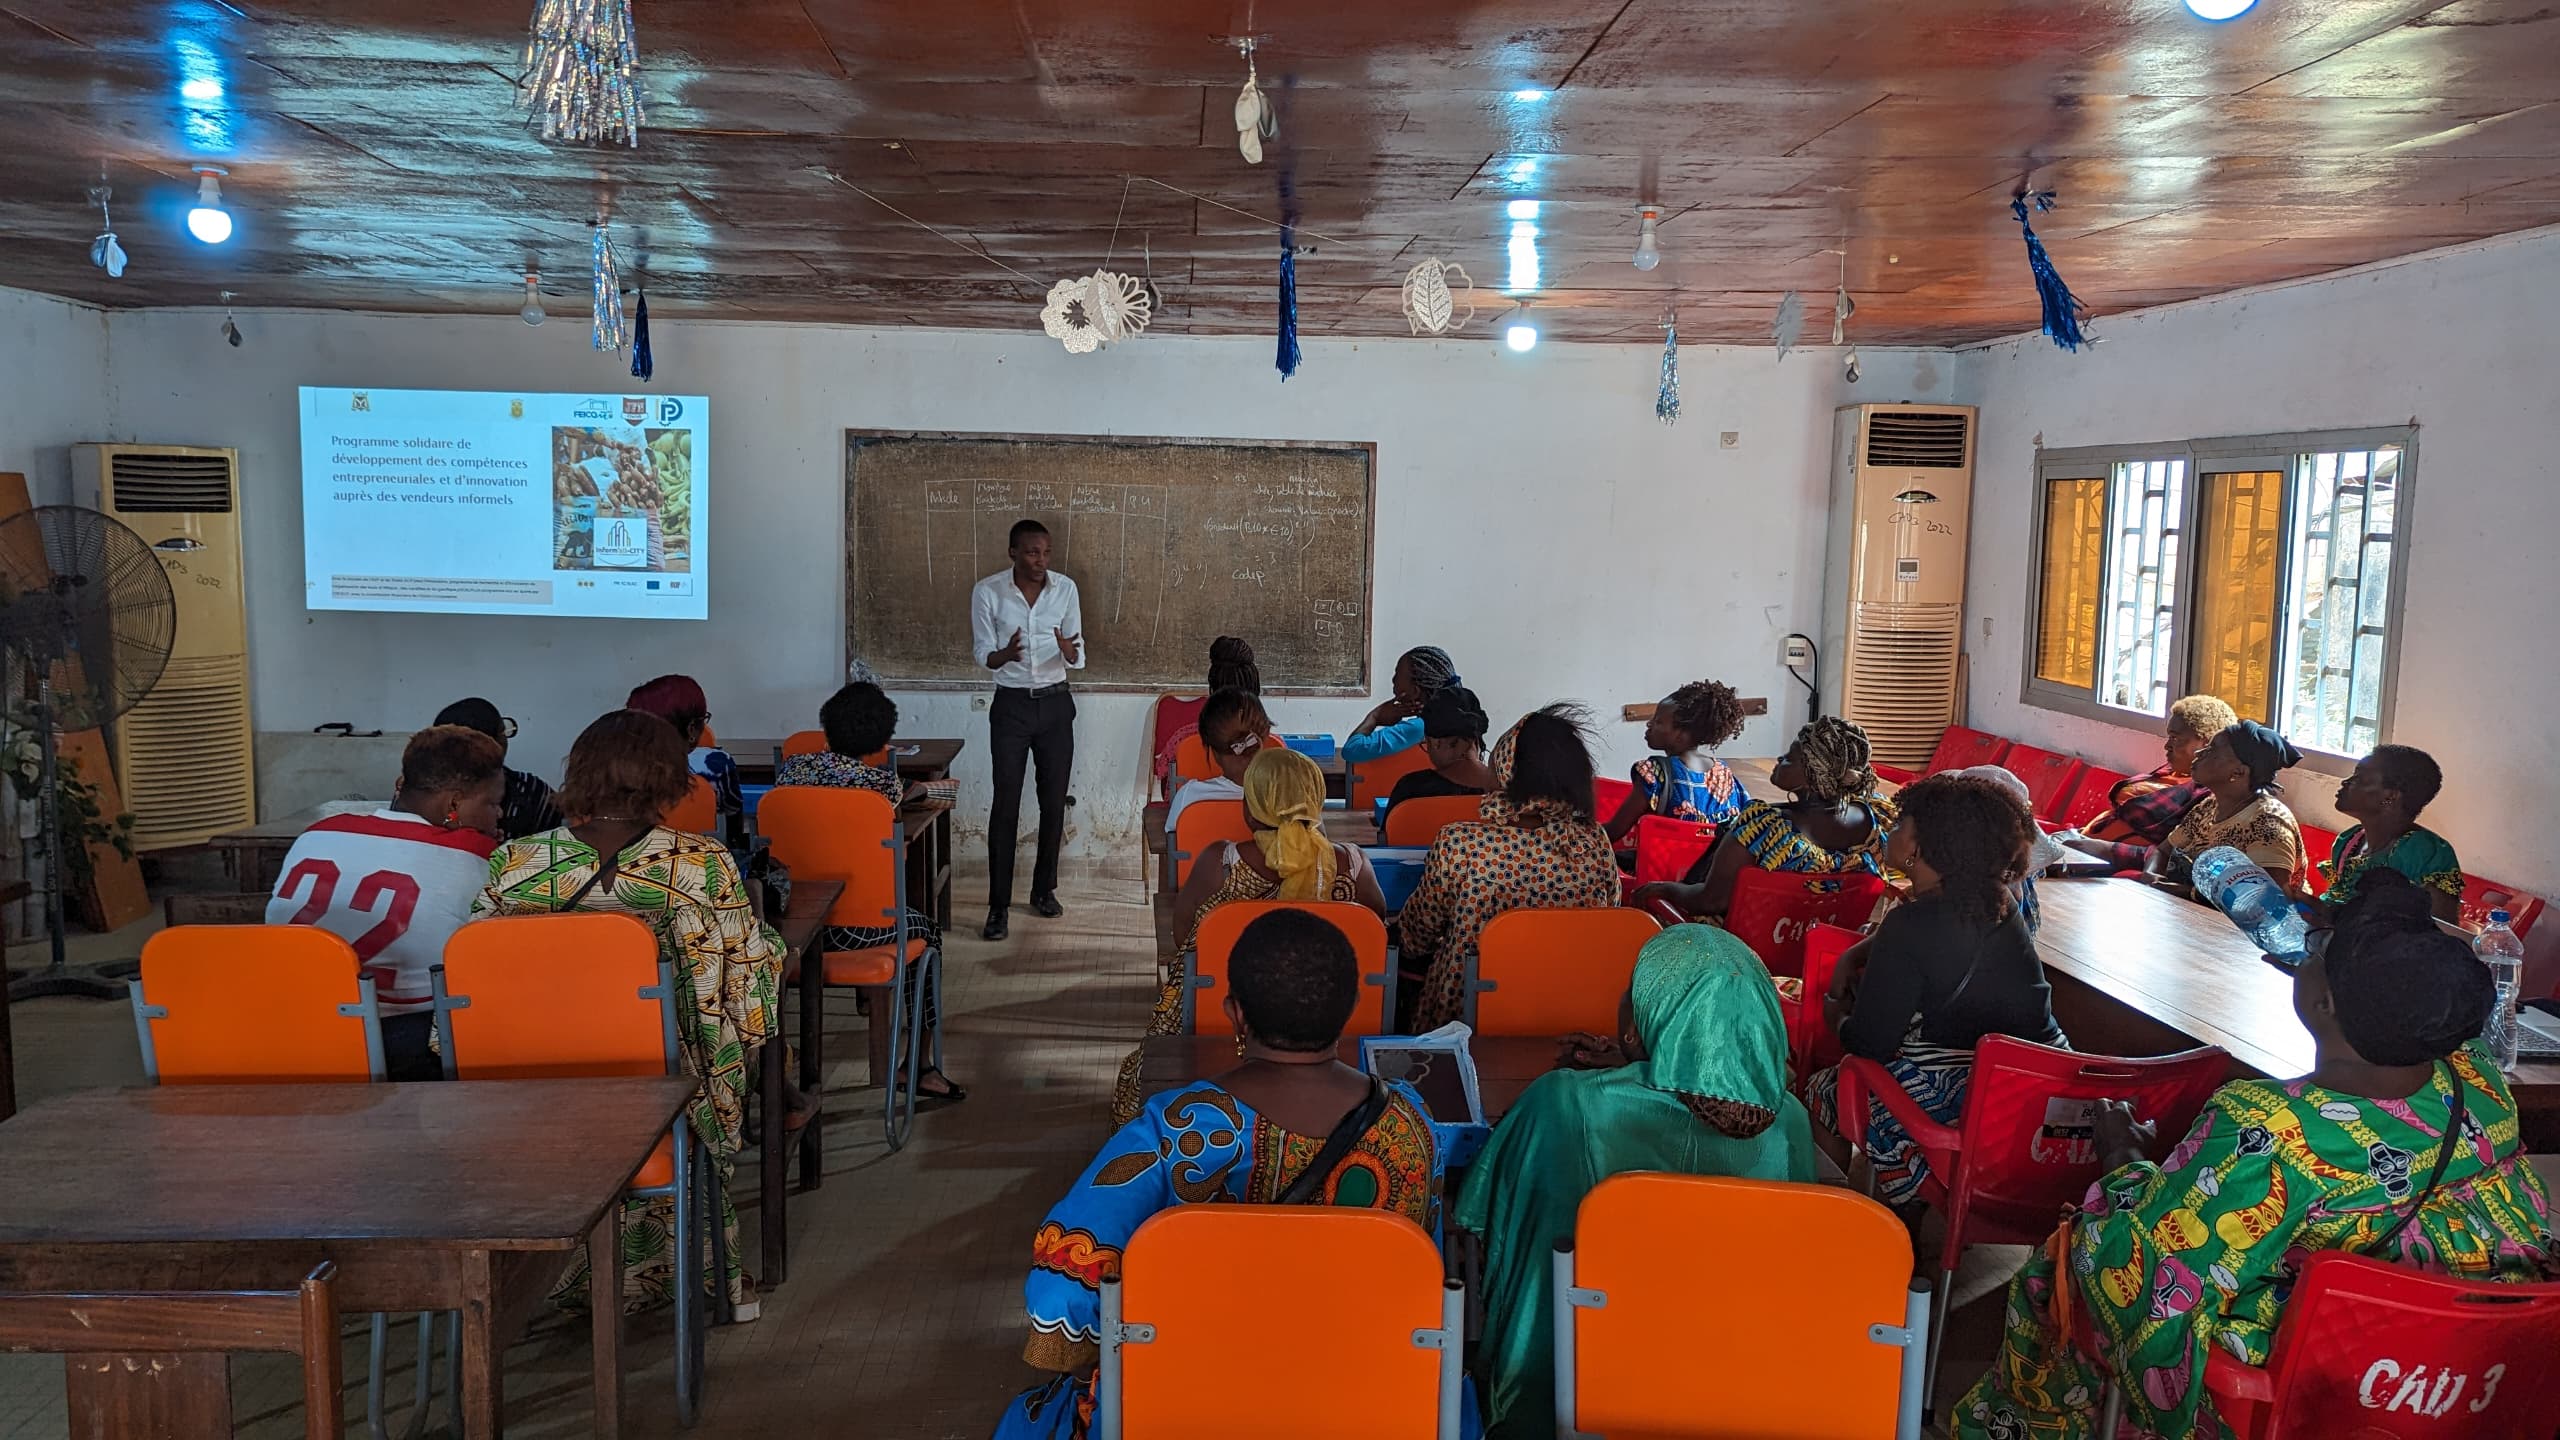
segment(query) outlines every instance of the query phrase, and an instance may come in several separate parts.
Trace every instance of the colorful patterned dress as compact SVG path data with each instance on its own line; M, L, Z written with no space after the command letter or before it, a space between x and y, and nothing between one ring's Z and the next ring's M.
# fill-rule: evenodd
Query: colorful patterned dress
M708 837L659 827L645 833L617 856L612 880L586 891L575 910L632 914L647 924L690 985L690 1003L678 1006L679 1041L684 1067L705 1081L687 1111L697 1135L707 1143L725 1180L742 1145L747 1052L772 1035L778 1022L781 939L753 913L743 881L727 849ZM472 907L474 917L561 913L600 870L600 855L564 828L509 842L491 857L489 885ZM663 1303L673 1294L672 1199L626 1200L622 1241L626 1311ZM720 1220L729 1237L726 1286L742 1320L755 1318L756 1304L738 1262L735 1211L724 1190ZM588 1278L583 1256L555 1290L555 1298L582 1304Z
M1323 1148L1324 1138L1286 1132L1209 1079L1149 1099L1137 1117L1116 1132L1035 1232L1025 1297L1031 1331L1023 1353L1027 1363L1061 1378L1018 1397L995 1431L1000 1440L1024 1436L1081 1436L1089 1419L1091 1370L1098 1362L1099 1282L1119 1272L1123 1250L1142 1222L1175 1205L1202 1203L1272 1203ZM1417 1094L1398 1082L1385 1111L1323 1184L1315 1204L1393 1210L1438 1236L1444 1178L1443 1145Z
M2465 884L2458 856L2450 844L2424 826L2413 826L2389 846L2376 853L2366 842L2361 824L2348 829L2339 837L2330 859L2319 867L2329 883L2322 899L2340 905L2353 898L2363 876L2378 867L2397 871L2421 888L2460 898Z
M1746 803L1726 833L1762 869L1791 873L1883 875L1884 843L1899 814L1890 800L1867 794L1857 799L1869 812L1872 822L1867 840L1846 849L1834 850L1822 846L1801 829L1785 807L1765 802Z
M1691 768L1676 757L1657 755L1637 763L1630 774L1633 782L1646 799L1648 813L1665 815L1674 819L1721 826L1736 816L1752 799L1735 775L1721 760L1709 754L1704 770ZM1671 807L1663 808L1664 770L1670 772Z
M1202 904L1180 946L1181 954L1194 949L1200 923L1213 909L1233 901L1270 899L1277 892L1279 881L1243 861L1236 842L1225 842L1227 877ZM1114 1093L1113 1124L1126 1126L1141 1109L1144 1043L1123 1059ZM1181 1034L1186 976L1178 972L1161 986L1145 1035L1149 1036ZM1327 900L1357 902L1358 880L1365 868L1365 855L1354 846L1336 845L1336 867Z
M1955 1434L1965 1440L2083 1440L2095 1433L2098 1407L2111 1374L2124 1384L2126 1440L2228 1435L2200 1381L2209 1344L2257 1366L2265 1362L2295 1275L2310 1251L2371 1251L2422 1189L2451 1116L2452 1084L2468 1089L2459 1146L2436 1189L2383 1258L2472 1280L2535 1282L2559 1276L2543 1184L2524 1160L2514 1102L2494 1066L2467 1047L2437 1067L2434 1083L2405 1100L2375 1101L2296 1081L2240 1081L2224 1086L2164 1162L2126 1165L2093 1185L2069 1231L2071 1290L2109 1363L2101 1369L2059 1340L2051 1322L2055 1270L2048 1253L2033 1257L2008 1289L2003 1352L1955 1409Z
M2147 774L2119 781L2110 792L2110 810L2093 819L2083 830L2084 840L2104 843L2107 858L2120 869L2134 870L2142 868L2149 847L2163 842L2187 812L2207 793L2204 787L2164 764Z
M1466 979L1474 971L1477 942L1485 926L1504 911L1526 908L1602 908L1618 905L1622 888L1611 842L1600 826L1571 818L1558 806L1551 815L1539 815L1544 804L1515 809L1495 795L1485 801L1487 820L1445 826L1431 847L1422 878L1399 916L1399 936L1405 971L1424 976L1410 1029L1423 1033L1463 1016ZM1543 818L1544 824L1514 823Z
M2186 814L2163 842L2191 860L2210 848L2235 848L2278 880L2297 884L2307 878L2306 855L2297 819L2283 801L2272 795L2260 794L2226 821L2220 817L2217 799L2207 792Z

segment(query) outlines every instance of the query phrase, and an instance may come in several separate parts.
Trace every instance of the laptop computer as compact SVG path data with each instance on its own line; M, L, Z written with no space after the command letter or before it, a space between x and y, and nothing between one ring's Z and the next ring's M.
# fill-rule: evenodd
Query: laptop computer
M2520 1059L2541 1060L2560 1060L2560 1018L2532 1007L2522 1007L2518 1013L2518 1055Z

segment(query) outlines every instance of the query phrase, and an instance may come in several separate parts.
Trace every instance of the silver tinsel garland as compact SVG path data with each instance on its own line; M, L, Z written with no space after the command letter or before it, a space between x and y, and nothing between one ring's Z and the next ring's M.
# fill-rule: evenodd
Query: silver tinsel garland
M644 117L637 77L637 54L631 0L537 0L516 104L536 116L544 139L637 146Z
M1655 411L1657 418L1666 424L1676 423L1680 416L1680 406L1676 343L1676 317L1663 322L1666 338L1661 363L1660 378Z
M625 344L624 316L620 300L618 262L605 225L595 227L593 243L593 316L591 344L598 351L620 352Z

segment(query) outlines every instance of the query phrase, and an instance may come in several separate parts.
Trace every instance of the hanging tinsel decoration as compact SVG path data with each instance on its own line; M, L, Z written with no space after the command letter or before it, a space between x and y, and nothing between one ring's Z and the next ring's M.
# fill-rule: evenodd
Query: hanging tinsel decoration
M632 322L631 335L632 358L630 372L632 376L646 382L654 378L654 362L651 344L645 288L638 291Z
M595 227L593 241L593 318L590 345L598 351L620 352L625 343L625 322L621 304L617 260L606 227L600 224Z
M1294 224L1284 219L1280 233L1277 348L1276 365L1284 381L1296 373L1302 360L1297 334L1294 251Z
M517 106L537 117L542 138L580 143L618 143L636 147L644 117L637 77L637 55L631 0L537 0L517 92Z
M1665 424L1675 424L1680 417L1680 405L1675 314L1666 317L1662 323L1666 336L1660 367L1660 376L1655 411L1657 418Z
M2075 351L2088 340L2081 321L2085 307L2075 298L2055 269L2046 250L2030 224L2030 207L2038 213L2052 210L2055 197L2052 192L2022 192L2013 198L2012 211L2022 230L2042 312L2042 332L2066 351Z

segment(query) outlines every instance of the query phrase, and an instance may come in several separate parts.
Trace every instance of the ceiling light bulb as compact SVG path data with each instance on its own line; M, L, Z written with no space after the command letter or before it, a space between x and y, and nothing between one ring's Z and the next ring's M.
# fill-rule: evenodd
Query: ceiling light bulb
M2235 18L2253 7L2255 0L2184 0L2188 7L2196 16L2209 21L2223 21Z
M1659 265L1661 258L1657 235L1657 228L1660 211L1656 206L1640 206L1641 228L1640 239L1632 260L1634 267L1641 271L1651 271Z
M220 80L212 77L198 77L185 80L181 87L182 98L192 101L210 101L220 99L224 92Z
M1534 220L1539 216L1542 203L1534 199L1515 199L1507 202L1506 211L1508 217L1514 220Z
M197 203L188 213L186 223L191 234L202 243L217 245L227 242L233 232L233 219L223 205L219 177L226 172L217 167L201 166L196 168L200 178Z
M1515 352L1525 352L1534 348L1539 341L1539 332L1529 316L1527 304L1523 302L1515 308L1505 328L1505 341L1509 349Z
M1549 92L1539 89L1525 88L1514 91L1513 98L1517 101L1523 103L1538 103L1548 98Z
M529 270L524 276L525 300L518 317L529 327L541 325L547 317L541 303L538 290L539 278L538 272Z

